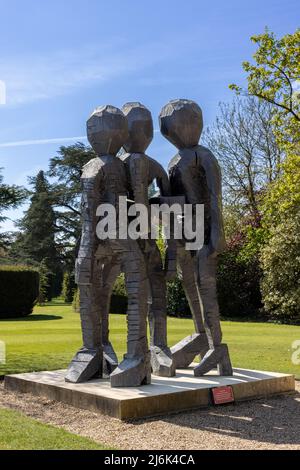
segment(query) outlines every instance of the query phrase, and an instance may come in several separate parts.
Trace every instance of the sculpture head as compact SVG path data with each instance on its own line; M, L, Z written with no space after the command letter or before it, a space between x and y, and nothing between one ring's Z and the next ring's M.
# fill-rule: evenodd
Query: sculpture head
M153 123L151 113L145 106L138 102L129 102L123 105L122 110L124 114L127 118L128 124L129 137L123 146L126 151L130 153L144 153L149 145L153 138Z
M95 152L99 155L116 155L125 142L128 138L128 126L126 118L120 109L110 105L104 105L95 109L87 121L87 134L88 140Z
M192 100L182 99L178 99L176 100L172 100L163 107L160 113L159 118L160 129L165 138L169 140L174 145L179 149L194 147L198 144L203 127L203 120L201 108Z

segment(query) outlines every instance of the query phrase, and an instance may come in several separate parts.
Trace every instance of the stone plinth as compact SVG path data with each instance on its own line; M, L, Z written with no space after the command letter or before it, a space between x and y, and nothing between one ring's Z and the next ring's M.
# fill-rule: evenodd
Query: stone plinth
M212 405L211 394L211 388L227 385L232 385L235 401L239 401L258 398L288 392L295 391L294 375L239 369L234 369L233 377L219 377L214 370L204 377L194 377L193 369L178 369L175 377L160 377L152 376L152 383L141 387L123 388L111 388L108 380L104 379L92 380L83 384L66 383L64 379L66 371L62 370L11 375L5 376L5 388L18 392L26 392L63 402L76 407L96 411L120 419L131 419L164 414L203 407Z

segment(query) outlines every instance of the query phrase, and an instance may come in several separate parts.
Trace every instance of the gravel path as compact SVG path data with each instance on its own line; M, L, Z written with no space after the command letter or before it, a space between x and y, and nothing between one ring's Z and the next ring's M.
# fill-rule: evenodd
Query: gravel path
M115 419L89 411L80 410L64 404L46 399L39 399L29 394L17 394L4 390L3 384L0 385L0 407L17 409L40 421L61 427L71 432L94 439L94 440L119 449L173 450L212 449L300 449L300 382L297 382L297 394L287 395L213 408L181 413L158 418L146 419L133 422L121 422Z

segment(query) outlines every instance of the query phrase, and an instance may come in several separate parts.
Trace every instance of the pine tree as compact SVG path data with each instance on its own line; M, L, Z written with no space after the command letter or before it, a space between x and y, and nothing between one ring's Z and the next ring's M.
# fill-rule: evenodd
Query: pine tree
M25 213L24 217L19 223L21 233L12 248L11 252L14 257L29 264L38 265L42 263L48 271L48 282L47 297L49 301L52 296L59 293L59 285L61 278L61 269L59 255L55 241L56 224L55 223L55 214L52 207L51 194L48 182L42 170L37 175L30 180L33 187L33 192L29 208Z
M0 168L0 223L6 220L5 213L6 210L16 208L26 200L27 194L26 189L15 185L8 185L3 183L3 177L2 172L3 168ZM4 255L10 243L11 234L3 232L0 232L0 250L2 248Z

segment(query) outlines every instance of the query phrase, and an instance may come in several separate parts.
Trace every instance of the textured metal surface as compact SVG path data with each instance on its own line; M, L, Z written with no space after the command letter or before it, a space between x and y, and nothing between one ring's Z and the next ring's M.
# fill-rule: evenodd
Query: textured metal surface
M212 152L198 143L203 127L202 113L200 107L192 101L179 99L172 101L163 107L159 117L161 133L180 150L171 161L168 166L172 196L184 195L188 204L204 204L204 245L201 249L193 251L186 250L184 244L180 241L177 245L177 263L182 275L184 289L192 311L196 331L204 340L198 344L198 354L202 355L202 360L195 370L195 375L203 375L213 368L217 367L221 370L223 375L232 375L232 370L227 346L221 344L222 336L216 286L217 255L223 251L225 243L222 215L221 173L217 160ZM187 364L195 350L192 346L196 339L191 337L172 348L176 355L176 363ZM192 344L188 347L189 340Z
M148 188L155 180L162 196L170 196L170 187L167 174L160 164L148 156L144 152L151 141L153 136L153 127L151 113L145 106L139 103L126 103L122 109L128 120L129 138L124 146L128 152L120 157L126 167L129 184L130 197L136 203L142 204L149 209ZM164 270L161 255L155 240L151 240L150 235L148 239L139 240L139 245L144 255L150 296L149 303L150 345L152 370L156 375L165 376L175 376L175 369L170 350L167 345L166 274ZM151 228L149 219L149 232Z
M97 376L107 375L111 373L111 386L137 386L151 381L150 357L147 341L147 281L144 257L137 242L132 240L101 240L97 238L96 229L99 217L95 216L97 208L101 203L113 204L118 214L119 196L127 196L128 192L127 178L124 163L115 156L128 137L128 128L127 121L122 111L112 106L108 105L96 109L87 123L88 140L98 155L84 166L82 176L82 236L75 269L77 283L80 290L80 312L83 343L83 348L76 354L67 371L66 380L74 382L82 382ZM120 269L124 271L128 296L127 327L127 352L122 362L117 366L116 357L108 337L108 306L114 280Z
M127 119L129 133L129 137L126 141L123 146L126 152L144 153L147 148L150 144L153 138L153 123L151 113L145 106L138 102L130 102L123 105L122 110Z

